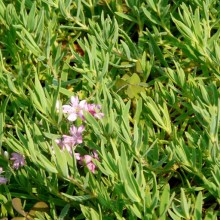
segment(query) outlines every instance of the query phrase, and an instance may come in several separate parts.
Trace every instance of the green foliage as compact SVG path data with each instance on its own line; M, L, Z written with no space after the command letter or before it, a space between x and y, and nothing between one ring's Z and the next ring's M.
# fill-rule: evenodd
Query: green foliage
M220 148L219 144L220 130L220 70L219 19L220 5L218 1L198 0L189 1L135 0L118 1L108 0L66 0L44 0L32 1L28 0L10 1L0 1L0 166L4 171L0 175L8 179L8 184L0 184L0 218L21 219L110 219L141 219L148 220L155 219L168 220L192 219L218 220L220 215ZM62 110L62 105L66 104L71 96L78 96L80 100L101 104L104 117L98 120L89 113L84 113L85 121L78 119L74 122L69 122ZM84 124L83 142L73 149L73 154L66 150L61 149L56 140L69 132L69 128L73 124L77 126ZM93 174L83 163L79 164L74 153L89 154L94 150L99 154L99 160L91 160L97 168ZM13 170L10 156L13 151L25 156L25 166Z

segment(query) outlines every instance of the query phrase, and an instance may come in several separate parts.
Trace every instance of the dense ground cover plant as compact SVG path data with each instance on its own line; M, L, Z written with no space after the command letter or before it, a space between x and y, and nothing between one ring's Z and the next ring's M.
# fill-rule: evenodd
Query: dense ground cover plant
M172 1L164 0L128 0L124 1L98 0L85 1L41 0L34 1L26 0L0 0L0 174L0 218L43 219L172 219L218 219L220 215L220 160L219 132L220 110L219 87L220 83L219 22L220 2L213 0Z

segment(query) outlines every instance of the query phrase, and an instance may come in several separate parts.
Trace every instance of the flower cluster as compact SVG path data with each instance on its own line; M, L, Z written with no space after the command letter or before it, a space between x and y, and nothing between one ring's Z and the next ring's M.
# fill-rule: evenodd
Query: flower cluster
M21 167L25 165L25 160L24 156L18 153L12 153L12 157L9 159L13 161L13 168L15 169L19 169L17 168Z
M20 168L18 167L21 167L25 165L25 160L24 156L18 153L14 153L16 152L12 153L12 158L11 156L10 160L13 161L12 167L17 170L18 169ZM8 179L2 176L0 176L0 184L6 184L8 181ZM0 175L4 172L2 167L0 167ZM3 154L7 155L8 153L6 152Z
M82 156L81 157L79 153L75 153L75 157L77 161L78 160L80 165L84 165L93 173L95 173L96 166L93 162L93 159L99 160L99 159L98 155L96 151L93 151L93 155L92 156L90 155L86 155Z
M78 117L82 119L83 120L85 120L83 113L84 111L87 112L88 112L94 116L95 118L100 119L104 117L104 115L101 111L100 113L101 107L100 105L92 104L88 104L86 101L86 100L79 101L78 97L72 96L70 99L70 104L68 105L63 105L62 108L63 113L67 114L67 119L70 121L75 121L77 118ZM59 104L57 104L57 110L59 110Z
M77 118L79 118L83 121L85 121L84 112L88 112L89 113L94 117L98 119L100 119L104 117L104 115L101 111L101 106L96 104L90 104L86 102L86 100L79 101L78 97L73 95L70 99L70 104L68 105L64 105L61 107L59 101L57 102L56 107L58 113L61 108L62 110L62 112L67 115L67 117L68 121L73 122L77 120ZM72 125L69 131L69 135L62 135L61 139L56 139L55 141L57 144L62 150L67 149L67 150L71 155L72 153L72 149L78 145L76 144L81 144L83 141L82 134L85 129L86 128L82 125L79 127ZM99 160L98 155L96 151L95 152L94 150L92 155L85 155L81 156L79 153L75 153L74 155L79 164L85 166L93 173L95 172L96 167L94 163L93 162L94 159Z
M79 128L72 126L70 129L70 135L62 135L62 138L54 141L60 146L62 150L67 149L67 151L71 153L72 155L72 147L76 146L77 144L81 144L82 142L82 132L83 132L85 128L82 124Z

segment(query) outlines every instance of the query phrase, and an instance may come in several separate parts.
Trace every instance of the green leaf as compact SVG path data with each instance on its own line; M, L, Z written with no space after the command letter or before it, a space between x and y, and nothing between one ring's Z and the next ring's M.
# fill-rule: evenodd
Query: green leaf
M166 184L164 187L161 197L159 210L159 214L161 219L163 218L164 219L166 211L167 211L169 207L168 206L170 203L170 188L169 184Z
M0 150L1 152L3 137L3 133L4 125L5 125L3 113L0 113Z
M102 216L99 215L98 212L97 212L92 208L82 205L80 205L81 211L82 209L83 214L86 218L87 219L93 219L102 220Z
M128 84L127 85L126 93L129 97L130 98L136 98L134 97L138 98L139 97L139 93L143 92L146 90L141 86L140 85L140 78L135 72L130 78L128 75L124 75L122 79L122 80L124 79L126 80ZM123 83L121 80L122 83L121 83L123 87Z
M188 203L186 197L185 193L183 188L181 188L181 204L182 210L183 212L185 217L189 219L190 218L189 209Z
M136 23L137 22L135 18L129 15L125 14L121 12L116 12L114 13L120 17L133 22Z
M36 2L33 2L31 9L29 13L29 15L27 21L27 26L28 30L33 31L35 27L35 23L36 19L35 21L36 6Z
M136 122L139 122L142 111L142 104L143 106L142 102L143 104L142 98L141 98L137 100L136 103L136 108L135 112L134 119Z
M157 7L154 1L155 0L148 0L146 1L149 6L156 12L157 12Z
M142 9L145 15L153 24L160 25L161 21L160 23L160 20L149 11L144 7L142 7Z
M128 59L129 61L131 58L131 53L129 48L127 44L122 40L120 41L121 43L123 48Z
M55 173L57 174L58 172L54 165L44 156L42 155L38 155L38 163L41 167L42 168L49 172L50 173Z
M93 196L89 195L75 196L70 195L65 193L61 193L62 195L68 198L73 201L77 202L81 202L89 200L93 198Z
M67 215L69 211L70 207L70 204L66 204L62 210L61 211L59 217L59 219L64 219Z
M175 213L170 210L168 210L169 214L172 218L174 220L181 220L181 216L180 218L178 215L174 214Z
M171 15L173 21L176 25L179 31L188 39L190 39L190 41L194 41L194 42L198 43L197 39L194 33L193 33L189 27L188 27L182 22L176 19Z
M38 45L36 43L31 34L24 28L18 25L17 25L13 27L20 29L21 27L22 31L21 33L18 31L16 32L19 37L21 38L28 48L34 55L38 57L42 56L42 52Z
M64 152L62 152L60 148L54 143L53 146L55 153L55 162L57 166L57 170L60 172L63 177L67 178L69 177L68 166L66 157Z
M84 115L86 120L94 130L95 133L100 137L102 137L102 139L105 139L103 135L102 134L102 130L98 122L90 113L84 112Z
M47 110L47 100L45 96L45 94L40 82L37 74L35 74L35 91L37 95L39 101L42 107L44 113L45 112L46 114Z
M151 45L153 49L154 53L159 59L162 65L165 65L163 66L168 67L168 64L164 57L163 53L162 53L160 48L159 47L157 43L152 35L149 30L146 29L146 32L143 33L146 34L149 38Z
M195 203L194 216L194 218L200 220L198 219L202 219L202 205L203 201L202 192L200 191L197 196Z
M131 210L139 219L143 219L143 217L140 210L138 208L136 204L131 205L127 206L130 208L128 209L132 209Z

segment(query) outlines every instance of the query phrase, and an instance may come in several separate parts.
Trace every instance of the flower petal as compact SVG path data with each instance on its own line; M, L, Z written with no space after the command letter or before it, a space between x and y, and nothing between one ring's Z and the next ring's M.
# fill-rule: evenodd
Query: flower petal
M63 105L62 107L63 113L70 113L74 111L73 107L69 105Z
M85 126L81 125L78 129L78 133L80 133L80 134L85 130Z
M0 184L6 184L8 180L6 179L8 178L0 177Z
M71 104L73 107L78 106L79 100L77 96L71 96L70 100Z
M91 162L86 165L89 170L93 173L95 173L95 169L96 167L94 163L92 162Z
M77 114L73 113L72 113L66 118L70 121L75 121L77 118Z

